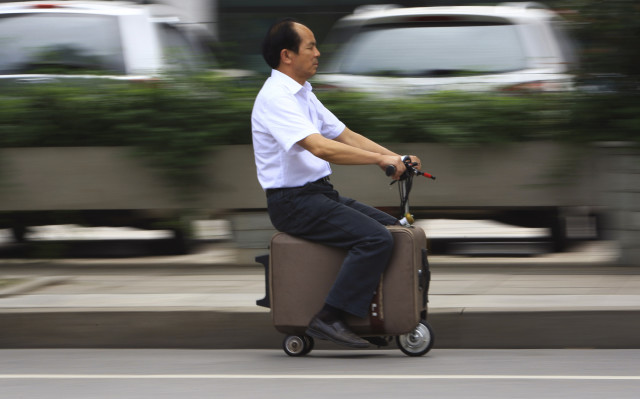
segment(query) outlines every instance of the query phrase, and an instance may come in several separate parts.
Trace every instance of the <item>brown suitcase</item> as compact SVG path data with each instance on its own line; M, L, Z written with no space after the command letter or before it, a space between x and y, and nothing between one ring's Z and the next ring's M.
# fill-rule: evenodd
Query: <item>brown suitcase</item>
M257 301L259 305L270 307L274 325L277 330L285 334L303 336L308 324L313 316L321 309L346 255L346 251L294 237L284 233L277 233L272 237L269 258L267 296L270 300ZM424 231L418 227L388 226L394 238L394 248L392 258L381 280L378 291L370 309L370 316L367 320L353 317L346 320L354 332L362 336L391 336L411 333L427 316L427 296L430 277L426 252L426 237ZM266 263L267 259L263 257L259 262Z

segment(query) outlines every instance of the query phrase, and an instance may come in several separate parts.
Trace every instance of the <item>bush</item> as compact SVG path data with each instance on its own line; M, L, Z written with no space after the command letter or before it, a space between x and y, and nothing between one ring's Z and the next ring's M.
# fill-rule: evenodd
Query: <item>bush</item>
M335 113L350 127L377 141L390 142L439 142L457 144L472 144L537 140L550 140L564 135L570 111L563 106L573 95L561 94L530 96L519 96L499 94L451 92L445 92L417 98L394 100L362 97L356 98L347 94L338 94L321 95L325 105Z

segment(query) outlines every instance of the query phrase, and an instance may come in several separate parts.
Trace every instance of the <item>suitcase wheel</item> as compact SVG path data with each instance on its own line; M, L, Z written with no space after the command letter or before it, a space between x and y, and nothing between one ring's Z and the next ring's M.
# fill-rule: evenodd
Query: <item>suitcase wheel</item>
M314 341L312 337L305 335L287 335L283 341L283 349L286 354L293 357L297 357L307 355L313 349L314 345Z
M401 351L406 355L414 357L421 356L427 353L433 347L434 339L433 330L425 320L422 320L412 332L402 335L396 337L396 341Z

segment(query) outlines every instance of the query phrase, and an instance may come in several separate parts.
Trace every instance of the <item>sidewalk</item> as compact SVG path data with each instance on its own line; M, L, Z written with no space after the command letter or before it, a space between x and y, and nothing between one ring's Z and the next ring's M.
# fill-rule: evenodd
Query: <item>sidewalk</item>
M255 301L265 296L264 273L259 264L238 264L236 251L213 243L193 255L118 259L71 259L46 261L0 260L0 279L13 283L0 286L0 348L68 347L254 348L279 348L283 337L272 326L268 309L257 307ZM472 257L430 256L432 271L429 321L436 333L436 348L640 348L640 268L614 266L615 252L607 242L588 243L575 252L527 257L476 258Z

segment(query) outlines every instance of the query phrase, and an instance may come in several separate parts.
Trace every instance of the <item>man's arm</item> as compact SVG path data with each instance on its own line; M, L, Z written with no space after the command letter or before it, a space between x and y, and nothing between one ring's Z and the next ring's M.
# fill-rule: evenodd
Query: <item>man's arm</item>
M398 180L406 168L398 155L394 153L366 138L346 128L335 140L328 139L319 134L312 134L301 140L297 143L318 157L334 164L351 165L356 165L375 164L385 171L388 165L395 166L396 172L393 178Z
M354 147L378 153L388 155L401 156L393 152L369 139L353 131L346 127L343 132L337 137L334 140L348 145Z
M357 133L352 131L348 128L345 129L335 140L358 148L389 155L400 156L375 142ZM421 161L416 155L409 155L411 162L416 163L415 168L420 169L421 167Z

